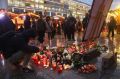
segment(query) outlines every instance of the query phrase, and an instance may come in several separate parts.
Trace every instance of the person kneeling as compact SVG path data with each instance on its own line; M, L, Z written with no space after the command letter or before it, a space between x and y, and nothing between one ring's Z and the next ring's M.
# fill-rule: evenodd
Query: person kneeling
M0 36L0 50L2 51L5 58L5 59L11 63L18 68L22 69L24 72L29 72L33 71L32 69L28 68L28 64L32 55L33 54L37 52L39 52L39 48L35 46L28 45L28 42L31 40L35 39L36 35L35 31L31 29L27 30L26 30L20 33L10 32L5 33L5 34ZM20 64L22 60L23 64L21 66Z

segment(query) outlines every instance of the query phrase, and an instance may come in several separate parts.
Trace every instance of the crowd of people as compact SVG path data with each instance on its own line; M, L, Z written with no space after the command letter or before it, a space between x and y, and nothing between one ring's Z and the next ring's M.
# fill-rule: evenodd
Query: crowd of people
M23 25L19 26L21 27L16 29L16 24L14 24L10 18L7 14L8 13L1 13L1 14L3 17L2 18L0 17L0 50L3 55L7 61L14 65L16 67L21 68L23 71L28 72L33 70L29 68L28 67L28 66L31 56L35 53L40 51L40 48L38 46L34 45L30 45L29 42L34 40L38 40L39 42L39 46L43 46L44 38L45 38L45 34L46 32L48 36L48 40L52 40L57 34L60 35L63 33L65 37L65 39L71 40L75 40L75 32L77 28L79 32L81 32L82 26L82 24L80 20L78 19L76 20L73 16L69 16L69 17L62 20L60 20L56 21L56 20L49 16L43 17L42 14L39 14L39 17L32 17L30 16L26 13L24 17L24 21ZM21 65L21 61L23 62Z
M39 37L38 38L39 42L42 43L44 42L44 37L46 32L48 35L48 39L50 40L54 38L56 34L61 35L62 33L64 34L64 38L67 39L69 40L67 41L75 40L75 32L79 32L79 33L85 30L87 26L89 17L88 13L87 13L84 19L83 20L82 22L79 17L77 18L76 18L71 15L68 17L62 18L62 20L60 19L54 19L54 17L48 16L44 16L41 14L39 14L39 18L32 18L28 15L26 13L26 19L24 21L24 25L23 23L24 29L27 29L34 28L36 32L37 32ZM33 19L32 20L32 21L29 20ZM20 27L19 31L21 29Z
M58 20L56 23L56 20L49 16L43 17L41 13L40 12L39 17L36 18L29 16L26 12L24 20L24 24L19 27L21 28L17 29L14 29L18 26L15 26L15 25L5 13L4 18L0 19L0 49L2 52L5 58L11 63L17 67L20 67L21 66L24 71L26 71L28 72L32 70L27 67L30 59L32 55L33 54L40 51L40 48L36 46L29 45L28 43L32 40L36 40L36 36L39 42L39 46L43 46L45 35L46 32L48 36L48 40L52 40L55 36L56 34L61 35L63 32L65 39L67 39L69 41L75 41L75 32L77 31L79 33L84 32L86 30L89 18L89 14L86 14L86 15L82 22L81 22L79 18L77 19L72 16L72 15L62 20ZM111 27L109 31L108 36L109 36L112 31L112 36L114 36L114 27L116 23L114 19L114 18L111 17L111 22L110 20L109 26ZM23 61L22 67L20 64L21 61Z

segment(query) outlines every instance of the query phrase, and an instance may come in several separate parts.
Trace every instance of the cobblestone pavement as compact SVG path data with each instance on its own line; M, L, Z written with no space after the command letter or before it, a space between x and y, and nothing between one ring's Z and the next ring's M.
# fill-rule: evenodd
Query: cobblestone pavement
M9 66L9 63L5 63L7 64L6 67L7 69L5 70L3 66L1 70L0 68L0 79L120 79L120 52L119 53L120 47L119 49L120 41L120 35L116 35L114 39L110 38L112 39L105 38L107 37L102 37L99 39L98 39L100 44L105 44L109 46L109 51L112 51L115 50L113 51L118 52L117 59L117 67L113 67L110 69L103 72L100 72L98 69L96 72L89 74L83 74L79 73L75 70L64 70L63 73L59 74L55 71L49 69L51 68L42 68L35 65L33 65L34 70L35 68L35 73L24 73L19 70L20 69L15 70L13 68L15 67ZM48 41L46 38L45 45L47 45L48 43L51 45L49 46L53 47L57 45L59 46L60 45L66 45L70 43L74 43L71 41L69 42L65 40L63 36L59 35L60 36L55 37L55 39L54 39L50 42L48 42ZM73 42L75 43L79 42L81 38L77 38L78 36L77 34L76 37L77 41ZM11 76L8 74L9 72L11 75ZM99 62L97 62L98 64L99 66Z

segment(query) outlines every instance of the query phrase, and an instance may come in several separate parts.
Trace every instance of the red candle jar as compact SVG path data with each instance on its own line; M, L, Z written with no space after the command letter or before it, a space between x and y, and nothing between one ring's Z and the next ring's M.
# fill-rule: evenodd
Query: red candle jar
M59 74L62 73L63 69L61 65L59 65L59 69L58 67L57 71Z
M53 70L56 70L56 64L53 64L52 66Z

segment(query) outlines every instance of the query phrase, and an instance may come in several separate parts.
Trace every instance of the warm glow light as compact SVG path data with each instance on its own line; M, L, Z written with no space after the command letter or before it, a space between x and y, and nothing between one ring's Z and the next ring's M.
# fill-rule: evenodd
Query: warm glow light
M0 19L1 19L5 16L4 13L0 13Z
M23 16L24 21L26 18L26 16Z
M48 7L43 8L46 10L47 8Z
M119 9L120 7L120 5L118 5L117 4L116 9Z
M39 0L35 0L35 2L39 2Z

